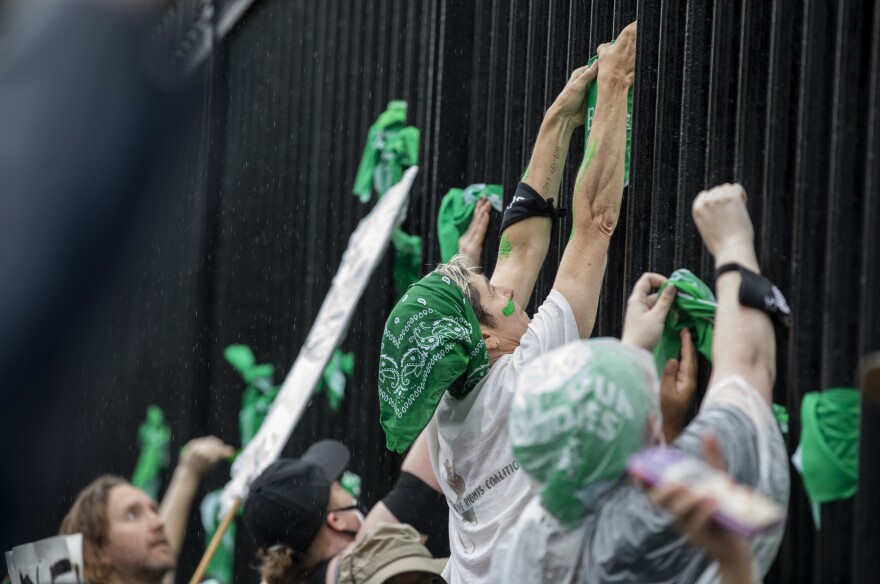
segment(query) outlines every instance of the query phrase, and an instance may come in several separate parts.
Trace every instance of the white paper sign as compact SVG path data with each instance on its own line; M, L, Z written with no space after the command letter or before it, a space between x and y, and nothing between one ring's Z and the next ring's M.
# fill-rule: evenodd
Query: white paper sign
M257 434L237 458L231 469L231 478L221 494L221 512L225 515L231 508L236 498L246 499L251 482L268 466L278 458L310 399L328 361L339 344L368 281L382 257L407 205L410 189L419 168L414 166L409 168L399 182L388 190L367 217L362 220L352 235L333 282L304 344L265 420Z

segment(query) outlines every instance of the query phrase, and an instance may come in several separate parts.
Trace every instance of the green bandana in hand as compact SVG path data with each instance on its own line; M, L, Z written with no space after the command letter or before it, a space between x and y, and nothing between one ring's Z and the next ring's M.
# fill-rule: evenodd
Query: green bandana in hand
M437 238L439 242L442 262L447 262L458 253L458 240L467 229L470 223L477 202L484 197L488 199L496 211L501 212L503 208L503 188L501 184L472 184L464 189L453 188L449 190L442 200L437 219Z
M422 277L422 261L423 247L422 238L417 235L410 235L400 229L396 229L392 236L392 243L395 250L395 257L392 270L395 283L397 298L402 297L410 286Z
M654 355L658 373L661 375L666 363L670 359L678 358L681 347L680 332L685 328L689 329L697 350L710 361L712 360L713 323L717 304L711 289L687 269L679 269L674 272L658 291L658 297L668 285L673 285L678 289L675 300L667 316L664 330L658 343L654 350Z
M418 163L420 133L418 129L411 126L405 127L407 116L407 105L405 101L396 100L389 102L387 110L380 115L375 123L370 127L364 152L354 182L353 193L359 196L361 203L369 202L373 186L380 196L401 179L404 168Z
M822 503L850 498L855 494L858 484L860 393L854 388L834 388L821 392L809 392L804 396L801 407L802 419L801 440L802 468L805 490L813 503Z
M354 368L354 353L344 353L338 348L331 357L323 373L322 378L315 388L315 393L326 393L329 405L334 412L338 411L344 395L347 379L353 374Z
M403 452L411 445L430 420L443 395L447 390L455 398L465 397L489 371L488 356L475 313L464 293L454 282L436 272L432 272L413 285L395 306L386 322L381 348L379 373L380 420L386 435L386 445L389 450Z
M171 434L170 428L166 422L163 410L152 404L148 408L145 422L138 428L138 438L141 445L141 452L131 479L131 484L145 492L155 499L157 497L160 485L160 474L167 467L169 460L169 445Z
M585 122L585 147L584 162L588 165L599 145L595 145L591 148L589 144L589 136L594 118L598 96L598 80L591 84L587 92L587 106ZM632 118L633 92L633 87L631 86L628 92L628 112L626 126L626 148L624 162L624 186L629 185L631 150ZM592 66L594 62L598 59L598 56L592 56L588 62L588 66ZM611 40L610 44L614 44L615 40Z
M622 344L617 339L592 339L573 342L532 360L519 378L510 415L510 437L513 454L524 470L539 483L541 500L545 508L568 529L578 524L594 509L599 497L615 485L625 473L630 455L659 440L659 434L649 431L649 418L653 413L655 430L662 427L659 403L659 384L649 352Z

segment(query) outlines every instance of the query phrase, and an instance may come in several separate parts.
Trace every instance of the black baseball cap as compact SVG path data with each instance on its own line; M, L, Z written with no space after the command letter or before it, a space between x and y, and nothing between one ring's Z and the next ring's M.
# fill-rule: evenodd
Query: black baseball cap
M314 443L299 459L282 458L272 464L252 483L244 507L244 521L259 547L269 547L279 544L287 545L297 552L305 554L323 524L330 495L331 484L339 479L349 463L350 453L346 446L330 439Z

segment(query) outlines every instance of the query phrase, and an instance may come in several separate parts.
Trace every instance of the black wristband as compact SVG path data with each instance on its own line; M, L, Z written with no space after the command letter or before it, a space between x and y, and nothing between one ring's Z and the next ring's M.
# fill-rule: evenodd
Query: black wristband
M448 506L445 496L434 489L413 474L403 471L394 487L382 501L389 510L400 522L409 524L422 534L430 534L438 513L446 526Z
M555 219L567 215L567 209L558 209L554 207L552 198L546 200L542 197L531 187L524 182L520 182L512 200L505 209L500 230L502 234L508 226L533 216L541 216Z
M791 325L791 312L787 302L781 291L767 278L736 263L728 263L717 268L715 272L715 281L724 273L732 271L738 271L742 279L739 292L739 301L741 305L763 310L772 316L780 324L787 327Z

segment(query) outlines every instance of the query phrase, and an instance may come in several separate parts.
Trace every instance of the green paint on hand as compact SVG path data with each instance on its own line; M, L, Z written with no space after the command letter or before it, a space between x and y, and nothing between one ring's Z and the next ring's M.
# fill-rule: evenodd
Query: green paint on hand
M507 317L512 316L515 310L515 305L512 299L509 299L507 304L502 311L503 315Z
M500 258L505 258L509 257L512 250L512 245L510 241L506 235L502 235L500 242L498 256Z

